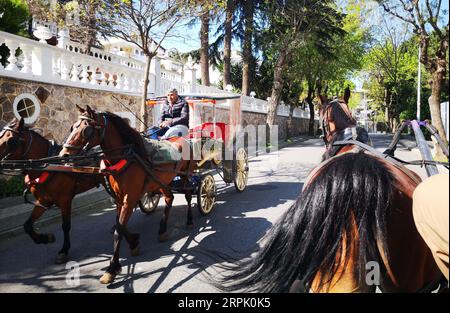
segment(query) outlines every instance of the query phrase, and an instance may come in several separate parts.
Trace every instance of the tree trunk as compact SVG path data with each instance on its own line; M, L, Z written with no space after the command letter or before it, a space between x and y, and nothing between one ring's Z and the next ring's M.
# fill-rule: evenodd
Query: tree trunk
M92 46L95 44L96 40L96 30L95 32L96 24L97 20L95 15L96 13L97 5L91 3L88 8L88 20L86 42L86 49L85 54L89 54L91 51Z
M314 136L315 134L315 128L314 109L314 105L312 97L313 97L314 88L313 84L309 83L308 84L308 93L306 101L308 103L310 114L309 122L308 135L310 136Z
M224 50L224 70L223 85L223 89L226 89L227 85L231 85L231 52L232 30L232 25L234 6L234 0L227 0L226 16L225 27Z
M293 119L293 112L295 108L295 107L292 103L290 106L289 115L286 128L286 140L290 139L291 137L295 136L294 130Z
M283 79L282 75L287 61L288 51L287 44L283 44L282 48L281 48L277 63L274 70L274 76L272 89L270 97L268 103L269 109L268 107L267 121L270 129L274 125L277 111L277 107L280 99L283 87Z
M243 46L243 61L242 84L242 94L248 96L250 92L250 65L252 58L252 46L253 26L254 4L254 0L246 0L244 9L245 19L245 28Z
M140 130L141 131L145 131L148 127L148 115L146 103L149 79L149 73L151 61L153 57L148 55L146 57L146 65L144 75L144 82L142 90L141 98L140 117L144 124L141 125Z
M447 141L444 127L441 116L440 101L440 96L442 87L442 83L444 78L445 72L445 68L437 68L439 69L432 74L431 89L431 95L428 100L432 122L432 124L437 130L444 144L448 146L448 141ZM439 146L435 143L436 158L440 159L444 158L443 152Z
M200 38L201 44L200 55L201 75L201 79L202 85L210 86L209 69L209 30L210 14L209 10L205 9L205 11L201 13L201 23Z

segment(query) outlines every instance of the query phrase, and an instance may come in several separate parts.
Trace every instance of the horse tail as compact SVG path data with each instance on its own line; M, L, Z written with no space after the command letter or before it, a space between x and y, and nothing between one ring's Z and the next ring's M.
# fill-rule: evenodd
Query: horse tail
M364 286L366 264L370 261L377 261L383 264L378 251L377 243L383 247L385 259L389 265L389 252L387 248L387 220L388 212L393 196L393 176L385 167L381 161L370 155L360 152L339 155L324 164L294 203L267 234L263 245L253 257L228 268L229 272L222 279L222 289L227 291L242 290L264 292L286 292L297 278L310 288L317 274L321 274L319 283L321 287L337 273L339 264L336 260L344 258L348 262L351 247L356 244L354 263L354 274L360 286Z

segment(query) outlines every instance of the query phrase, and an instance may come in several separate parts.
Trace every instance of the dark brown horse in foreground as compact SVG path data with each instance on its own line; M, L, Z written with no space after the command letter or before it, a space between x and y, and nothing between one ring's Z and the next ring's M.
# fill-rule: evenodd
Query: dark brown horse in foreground
M72 130L60 155L77 153L83 149L87 150L96 145L100 145L105 155L105 164L111 168L121 166L120 170L113 172L108 176L111 188L114 193L117 207L117 217L114 235L114 254L105 273L99 281L104 284L111 283L122 269L119 260L120 244L123 237L127 240L132 254L136 256L139 252L139 234L131 233L127 228L127 223L134 209L144 193L161 190L165 198L166 206L160 223L159 240L165 240L167 236L167 222L174 197L168 185L172 182L173 178L181 173L188 173L193 163L189 160L181 160L174 164L161 164L156 167L148 162L143 140L140 134L132 128L120 117L108 112L96 112L88 106L86 110L78 107L81 114L79 120L72 126ZM188 203L187 224L192 226L191 193L185 194ZM181 150L182 140L173 143Z
M35 205L31 214L24 225L25 232L30 235L34 242L38 244L45 244L52 243L56 240L53 234L40 234L35 231L33 225L43 214L43 213L53 205L57 206L61 209L62 223L62 227L64 235L64 242L62 247L58 254L55 262L58 264L67 262L70 245L71 211L71 206L74 196L78 194L99 186L103 180L101 176L97 175L72 174L64 173L53 173L38 171L30 171L25 173L25 180L30 191L36 199ZM24 119L14 120L4 127L0 135L0 160L16 160L39 159L48 157L57 154L62 147L55 145L30 128L24 126Z
M374 292L377 286L384 292L415 292L439 280L440 273L427 246L416 229L412 213L412 193L421 180L417 175L398 163L391 162L375 151L361 148L356 143L342 146L332 155L325 153L326 160L317 166L310 174L299 197L268 233L262 247L252 259L231 267L218 286L227 291L242 290L262 292ZM322 119L326 123L324 132L328 153L333 147L333 141L338 138L335 132L357 126L348 109L341 112L332 112L337 108L345 109L349 94L348 92L345 100L333 106L325 106L321 109ZM354 132L350 139L358 138L358 133Z

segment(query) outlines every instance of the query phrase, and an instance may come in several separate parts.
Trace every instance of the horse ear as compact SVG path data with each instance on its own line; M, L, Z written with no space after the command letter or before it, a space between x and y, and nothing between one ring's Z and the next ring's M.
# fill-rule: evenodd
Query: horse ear
M87 105L86 110L91 117L93 117L95 112L89 105Z
M319 94L318 96L321 108L322 107L324 107L327 103L327 98L323 95Z
M77 104L76 105L76 106L80 113L82 114L86 112L86 110L81 107Z
M344 102L347 103L348 103L348 101L350 97L351 94L349 86L348 88L347 86L344 92Z

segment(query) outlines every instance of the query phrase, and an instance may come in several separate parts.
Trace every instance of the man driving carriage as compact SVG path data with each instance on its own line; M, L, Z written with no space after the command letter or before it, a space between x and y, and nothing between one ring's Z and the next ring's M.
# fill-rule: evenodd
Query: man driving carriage
M172 88L167 93L167 98L162 108L161 115L159 120L157 126L153 127L148 130L148 135L153 138L158 139L166 139L175 136L184 136L188 134L189 128L189 106L185 99L179 96L176 89Z

